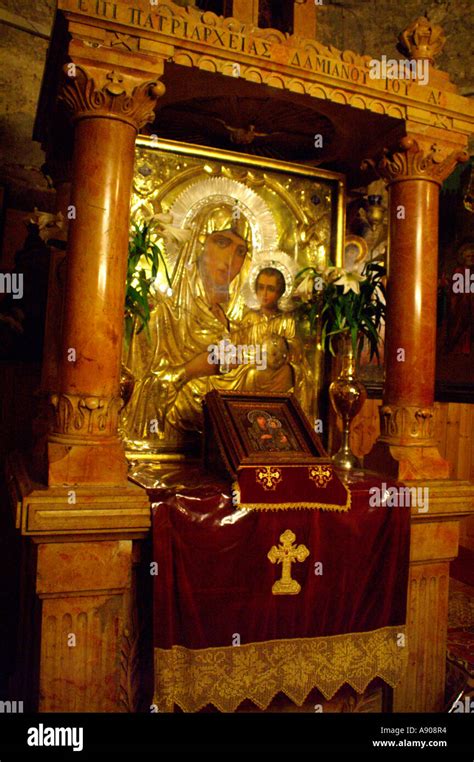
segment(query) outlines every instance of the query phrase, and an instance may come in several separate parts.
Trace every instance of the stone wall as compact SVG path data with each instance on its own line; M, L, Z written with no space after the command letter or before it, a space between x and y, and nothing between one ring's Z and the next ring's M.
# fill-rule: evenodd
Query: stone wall
M44 156L40 146L31 140L35 112L47 49L47 38L54 18L55 0L0 0L0 26L1 42L0 65L0 185L6 185L9 193L8 206L19 209L32 209L35 205L44 210L52 209L53 194L41 172ZM438 61L440 67L449 71L453 80L466 95L474 92L474 70L472 66L472 46L474 19L474 0L365 0L323 0L318 15L318 38L325 43L375 56L400 57L395 48L399 32L426 9L430 12L431 18L444 26L447 37L445 51Z
M50 33L54 16L55 0L36 0L30 3L23 0L0 0L0 184L7 187L7 204L13 208L31 209L36 205L44 210L53 204L53 193L48 191L48 184L40 171L44 160L44 154L39 145L32 140L33 125L49 41L44 37ZM13 27L13 23L23 24L29 31Z
M377 58L384 54L388 57L401 58L402 56L396 49L398 35L409 23L427 12L430 19L444 28L447 40L443 53L435 61L439 68L450 73L452 81L459 87L461 94L470 95L474 94L474 70L472 63L474 28L474 0L335 0L331 2L324 0L318 15L318 39L327 44L331 44L341 49L352 49L364 55L372 55Z

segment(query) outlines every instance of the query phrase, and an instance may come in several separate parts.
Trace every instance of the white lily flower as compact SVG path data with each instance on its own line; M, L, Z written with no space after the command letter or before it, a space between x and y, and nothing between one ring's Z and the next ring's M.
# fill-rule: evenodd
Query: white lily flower
M181 245L188 241L191 235L191 231L187 229L183 229L173 225L173 215L169 213L158 213L151 217L150 221L157 223L157 231L166 243L169 243L174 240Z
M293 295L300 298L304 301L309 301L313 295L314 281L314 276L309 272L304 275L304 276L298 285L293 291Z
M167 224L172 224L173 220L173 215L169 213L158 213L153 215L149 218L151 222L157 222Z
M356 294L360 294L360 282L366 279L355 271L346 271L338 278L338 280L334 281L334 285L339 286L343 286L344 288L343 294L345 294L352 290Z
M191 235L191 230L183 229L167 224L161 224L158 229L158 232L165 242L168 243L172 240L176 240L178 244L183 244L188 241Z

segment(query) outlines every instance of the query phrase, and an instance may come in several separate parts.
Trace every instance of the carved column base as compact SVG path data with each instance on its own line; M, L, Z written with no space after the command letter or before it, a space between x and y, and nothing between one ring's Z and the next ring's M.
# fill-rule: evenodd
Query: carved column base
M127 480L127 467L123 445L117 433L118 415L123 403L120 397L102 397L98 396L63 393L52 395L50 399L51 407L54 417L53 430L48 437L47 454L48 471L47 478L48 485L86 483L119 483Z
M449 479L450 473L450 464L441 455L435 446L401 446L391 445L386 442L378 440L371 451L364 458L364 468L385 474L401 481L409 479Z
M409 650L408 667L405 679L394 691L393 712L438 712L442 710L444 702L448 604L449 580L449 562L443 563L425 563L411 566L408 589L408 600L407 641ZM422 670L425 662L427 671ZM445 531L450 525L442 527ZM457 542L454 555L457 554Z
M420 512L417 507L412 507L410 562L407 605L407 632L408 666L404 679L393 691L393 712L434 712L443 710L444 701L449 581L449 563L457 556L460 520L474 511L474 486L468 482L427 480L421 486L428 489L428 503L426 512ZM408 487L421 487L419 482L405 482Z
M48 442L47 449L48 472L47 477L48 486L68 484L118 484L126 482L128 469L123 443L117 439L115 441L104 444L84 445Z
M406 405L382 404L379 411L380 421L380 440L393 445L424 447L436 446L437 442L434 435L434 408L420 405Z
M401 480L410 479L440 479L449 478L450 472L449 463L443 459L437 448L437 441L434 435L434 408L429 406L415 405L398 405L384 403L379 409L380 425L380 435L370 453L364 457L364 466L369 469L385 473Z
M112 712L123 711L120 701L121 642L124 630L124 598L131 581L131 541L56 543L41 544L38 550L37 593L42 601L39 700L38 711L43 712Z
M129 483L118 485L89 485L45 487L32 483L24 460L18 455L8 457L6 472L15 527L21 532L24 571L20 603L21 615L18 632L18 661L13 683L15 699L24 701L28 711L78 711L107 712L128 711L129 673L133 666L133 655L130 651L131 585L133 562L132 541L144 539L150 529L150 506L145 490Z

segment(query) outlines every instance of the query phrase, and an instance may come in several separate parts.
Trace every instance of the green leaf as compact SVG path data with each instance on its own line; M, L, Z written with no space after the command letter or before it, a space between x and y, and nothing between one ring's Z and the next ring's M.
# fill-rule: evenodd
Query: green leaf
M167 279L168 285L171 289L171 282L167 267L166 262L163 255L161 251L159 251L159 255L161 260L164 267L166 279Z
M351 337L353 350L355 355L357 354L357 344L358 328L356 324L354 324L351 328Z

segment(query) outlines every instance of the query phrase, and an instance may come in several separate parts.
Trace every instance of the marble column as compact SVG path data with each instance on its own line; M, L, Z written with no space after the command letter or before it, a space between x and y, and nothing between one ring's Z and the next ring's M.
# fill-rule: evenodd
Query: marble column
M66 284L61 351L59 361L59 388L50 398L55 414L54 429L48 441L48 484L95 483L122 483L126 478L126 464L123 448L117 433L118 416L121 405L119 386L129 228L129 207L133 172L135 138L140 127L152 119L157 99L164 93L164 85L158 80L150 81L116 71L67 64L60 97L70 109L75 128Z
M385 362L386 379L380 415L381 434L372 451L364 459L364 466L390 474L423 496L422 505L412 501L411 515L410 563L407 608L407 672L394 692L393 711L439 711L443 708L446 659L449 563L458 554L459 520L472 512L473 490L469 483L449 480L449 465L440 455L434 435L434 415L439 189L443 181L467 155L463 151L434 145L426 139L406 136L396 151L387 151L379 162L369 162L388 184L390 213Z
M435 380L439 188L460 161L467 161L467 154L460 150L445 150L408 136L402 139L397 151L385 151L382 160L368 162L387 183L389 190L390 221L385 360L385 382L383 402L380 411L381 434L375 448L363 461L366 466L385 471L389 470L401 479L444 478L449 477L449 466L441 457L436 446L433 415Z
M129 229L129 208L134 160L135 137L140 127L154 118L154 108L165 87L159 82L164 62L156 56L151 74L141 73L136 61L124 54L116 70L109 64L67 64L60 96L71 112L74 128L71 196L68 205L69 218L61 345L51 375L45 375L45 389L51 392L52 427L47 444L47 482L32 481L24 459L13 457L7 471L15 514L15 524L25 539L23 550L27 572L21 592L23 616L18 627L19 653L33 653L26 663L19 662L12 682L14 693L34 711L127 711L132 702L129 676L133 671L134 634L130 632L133 544L146 536L150 525L150 506L145 491L127 481L126 459L117 429L120 400L119 387Z

